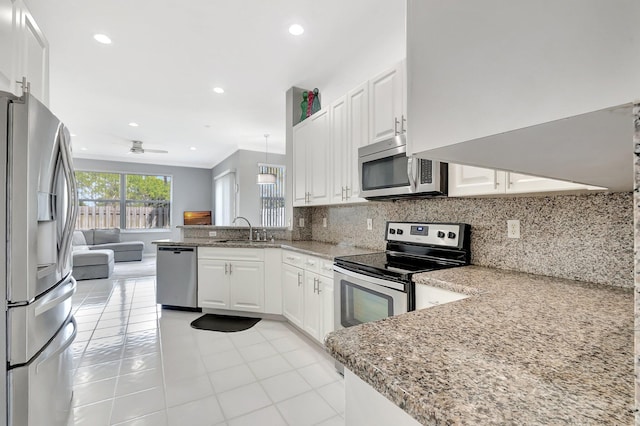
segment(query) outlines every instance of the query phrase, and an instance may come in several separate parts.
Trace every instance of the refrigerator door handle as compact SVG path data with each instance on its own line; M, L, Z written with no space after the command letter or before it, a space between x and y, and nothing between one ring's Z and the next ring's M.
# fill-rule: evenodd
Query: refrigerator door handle
M38 316L44 313L57 306L66 300L72 297L76 290L77 284L76 280L72 277L70 277L70 282L66 285L69 287L65 292L58 296L39 305L35 309L35 316Z
M77 216L78 209L77 202L77 185L71 161L71 155L69 145L67 138L67 132L65 126L60 124L59 133L59 144L62 162L63 171L66 179L65 178L69 200L69 207L66 212L66 215L62 238L62 252L58 262L60 268L67 264L69 253L70 255L70 243L73 232L75 228L75 223Z
M45 363L51 359L56 358L60 354L64 352L74 341L77 334L78 327L75 318L71 315L70 321L73 325L73 333L60 347L50 354L44 359L37 363L36 368L37 372Z

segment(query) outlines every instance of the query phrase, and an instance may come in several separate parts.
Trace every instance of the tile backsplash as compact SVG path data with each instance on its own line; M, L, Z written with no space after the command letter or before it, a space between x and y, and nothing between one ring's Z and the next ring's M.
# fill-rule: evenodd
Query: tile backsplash
M565 195L541 197L490 198L442 198L388 202L374 202L345 206L331 206L294 208L294 224L301 217L305 217L305 230L294 228L294 239L311 239L324 242L345 244L374 249L383 249L385 224L387 220L404 221L452 222L470 223L472 229L471 243L473 264L623 287L634 287L634 254L633 193ZM521 239L507 239L507 221L514 218L520 221ZM366 218L373 219L373 230L367 230ZM323 218L327 218L327 227L323 227Z

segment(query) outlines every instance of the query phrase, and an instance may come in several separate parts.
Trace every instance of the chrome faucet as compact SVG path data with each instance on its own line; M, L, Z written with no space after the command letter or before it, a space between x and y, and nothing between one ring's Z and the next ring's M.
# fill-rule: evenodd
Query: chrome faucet
M234 219L232 223L235 224L238 219L242 219L247 222L247 223L249 227L249 241L253 241L252 225L251 224L248 219L244 218L246 217L239 216L235 218Z

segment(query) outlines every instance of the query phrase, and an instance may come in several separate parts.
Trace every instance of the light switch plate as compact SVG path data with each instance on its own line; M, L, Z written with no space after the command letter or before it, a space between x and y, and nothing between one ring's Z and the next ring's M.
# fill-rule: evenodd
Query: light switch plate
M299 218L299 227L304 228L305 224L304 218Z
M372 230L372 220L371 218L367 218L367 230Z
M327 226L327 218L325 217L323 217L323 227L326 228Z
M209 236L212 237L216 237L217 235L217 231L209 231Z

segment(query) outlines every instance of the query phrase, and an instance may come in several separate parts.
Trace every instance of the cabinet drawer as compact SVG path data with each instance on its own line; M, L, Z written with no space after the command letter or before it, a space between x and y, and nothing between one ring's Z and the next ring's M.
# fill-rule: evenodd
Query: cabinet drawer
M228 248L198 247L198 259L219 259L229 261L264 261L264 249L246 248Z
M282 250L282 263L293 265L291 266L303 267L307 256L299 253L286 250Z
M467 298L467 295L443 289L421 284L417 284L415 289L416 299L416 310L428 308L455 301Z
M320 259L319 274L329 278L333 278L333 261L331 260L324 259Z
M302 266L305 270L313 272L319 272L322 259L318 258L314 256L305 256L305 258Z

